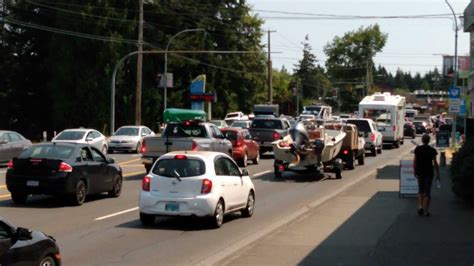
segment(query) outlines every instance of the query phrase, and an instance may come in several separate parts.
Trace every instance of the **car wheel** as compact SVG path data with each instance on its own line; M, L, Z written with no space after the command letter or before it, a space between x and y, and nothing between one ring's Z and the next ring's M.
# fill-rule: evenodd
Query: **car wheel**
M258 151L255 159L253 159L252 163L253 161L253 164L257 165L255 164L259 164L260 158L260 152Z
M224 204L222 200L223 199L220 199L217 204L213 215L212 218L212 222L211 224L213 228L219 228L222 226L224 218Z
M404 143L404 139L401 139L400 141L400 145L403 145Z
M42 259L38 265L41 266L54 266L56 265L56 261L50 256L46 256L46 257Z
M102 148L102 150L101 150L104 155L106 155L108 150L107 146L105 144Z
M395 141L393 144L394 148L399 148L400 147L400 143L399 140Z
M138 155L140 153L141 145L140 141L139 143L138 141L135 151Z
M377 155L377 148L374 146L375 147L371 148L371 155L374 157L378 156Z
M364 165L365 163L365 152L362 152L362 154L358 156L360 157L356 158L358 159L358 165Z
M114 179L114 183L112 188L113 189L108 192L109 197L119 197L121 194L122 189L122 185L123 179L121 175L117 175Z
M248 156L247 152L245 152L243 158L242 157L239 161L239 166L241 167L245 167L247 166Z
M143 226L152 226L154 224L155 220L155 216L153 215L142 213L139 214L140 220Z
M78 206L82 205L85 201L85 200L87 193L87 188L86 184L83 180L79 180L76 185L76 188L75 193L72 197L72 203L77 206Z
M342 177L342 172L340 168L338 167L335 168L335 173L336 179L341 179Z
M377 152L378 154L382 154L382 147L383 149L382 145L378 147Z
M347 169L352 170L355 168L354 165L354 157L352 156L346 161L346 165Z
M18 192L11 192L11 197L12 201L18 204L25 204L28 196L29 195L24 193Z
M254 212L255 198L253 191L251 191L248 196L247 203L247 204L244 210L241 211L242 216L247 218L252 216Z
M278 166L274 166L274 174L275 178L280 179L282 176L283 172L278 169Z

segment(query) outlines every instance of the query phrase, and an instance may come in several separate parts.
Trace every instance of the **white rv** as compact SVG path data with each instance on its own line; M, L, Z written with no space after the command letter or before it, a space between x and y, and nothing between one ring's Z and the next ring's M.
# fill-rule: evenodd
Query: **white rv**
M383 133L383 142L392 144L397 148L403 143L405 116L405 97L398 95L392 95L386 92L381 94L380 92L365 97L359 104L358 118L369 118L376 122L378 129Z

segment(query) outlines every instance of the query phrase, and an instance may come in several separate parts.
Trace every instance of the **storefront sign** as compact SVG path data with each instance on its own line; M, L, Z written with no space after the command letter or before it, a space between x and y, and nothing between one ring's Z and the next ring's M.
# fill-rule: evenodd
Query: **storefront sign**
M416 195L418 192L418 183L414 173L413 165L413 161L411 160L401 160L400 163L400 189L399 194L402 195Z

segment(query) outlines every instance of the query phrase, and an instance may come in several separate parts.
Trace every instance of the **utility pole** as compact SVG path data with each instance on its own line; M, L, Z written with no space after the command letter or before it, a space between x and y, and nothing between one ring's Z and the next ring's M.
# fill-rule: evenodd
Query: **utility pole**
M445 0L446 3L449 7L453 15L453 17L455 25L455 30L454 28L455 34L455 52L454 57L453 76L453 88L457 87L458 71L457 53L458 39L458 31L459 31L456 14L452 7L448 1L449 0ZM456 142L456 128L457 114L458 113L454 112L452 113L453 117L452 132L451 131L452 137L452 146L455 146Z
M144 14L143 7L143 0L139 0L139 18L138 47L137 70L136 94L135 109L135 124L140 126L141 122L141 106L142 86L142 73L143 53L142 55L143 47L143 12Z
M367 59L366 68L367 68L366 79L366 89L364 90L363 97L364 97L369 94L369 90L370 82L369 78L370 76L369 67L370 65L369 60L371 59Z
M267 31L268 35L268 74L268 78L269 96L269 101L271 105L273 102L273 97L272 78L272 70L271 51L271 33L277 32L275 31L274 31L269 30Z

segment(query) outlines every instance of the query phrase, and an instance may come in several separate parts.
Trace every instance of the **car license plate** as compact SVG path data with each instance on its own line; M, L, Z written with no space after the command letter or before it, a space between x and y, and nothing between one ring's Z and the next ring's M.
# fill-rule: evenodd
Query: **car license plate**
M179 211L179 203L173 202L168 202L170 203L166 203L165 208L166 211Z
M35 186L33 187L39 186L39 181L27 181L27 184L25 185L30 186Z

